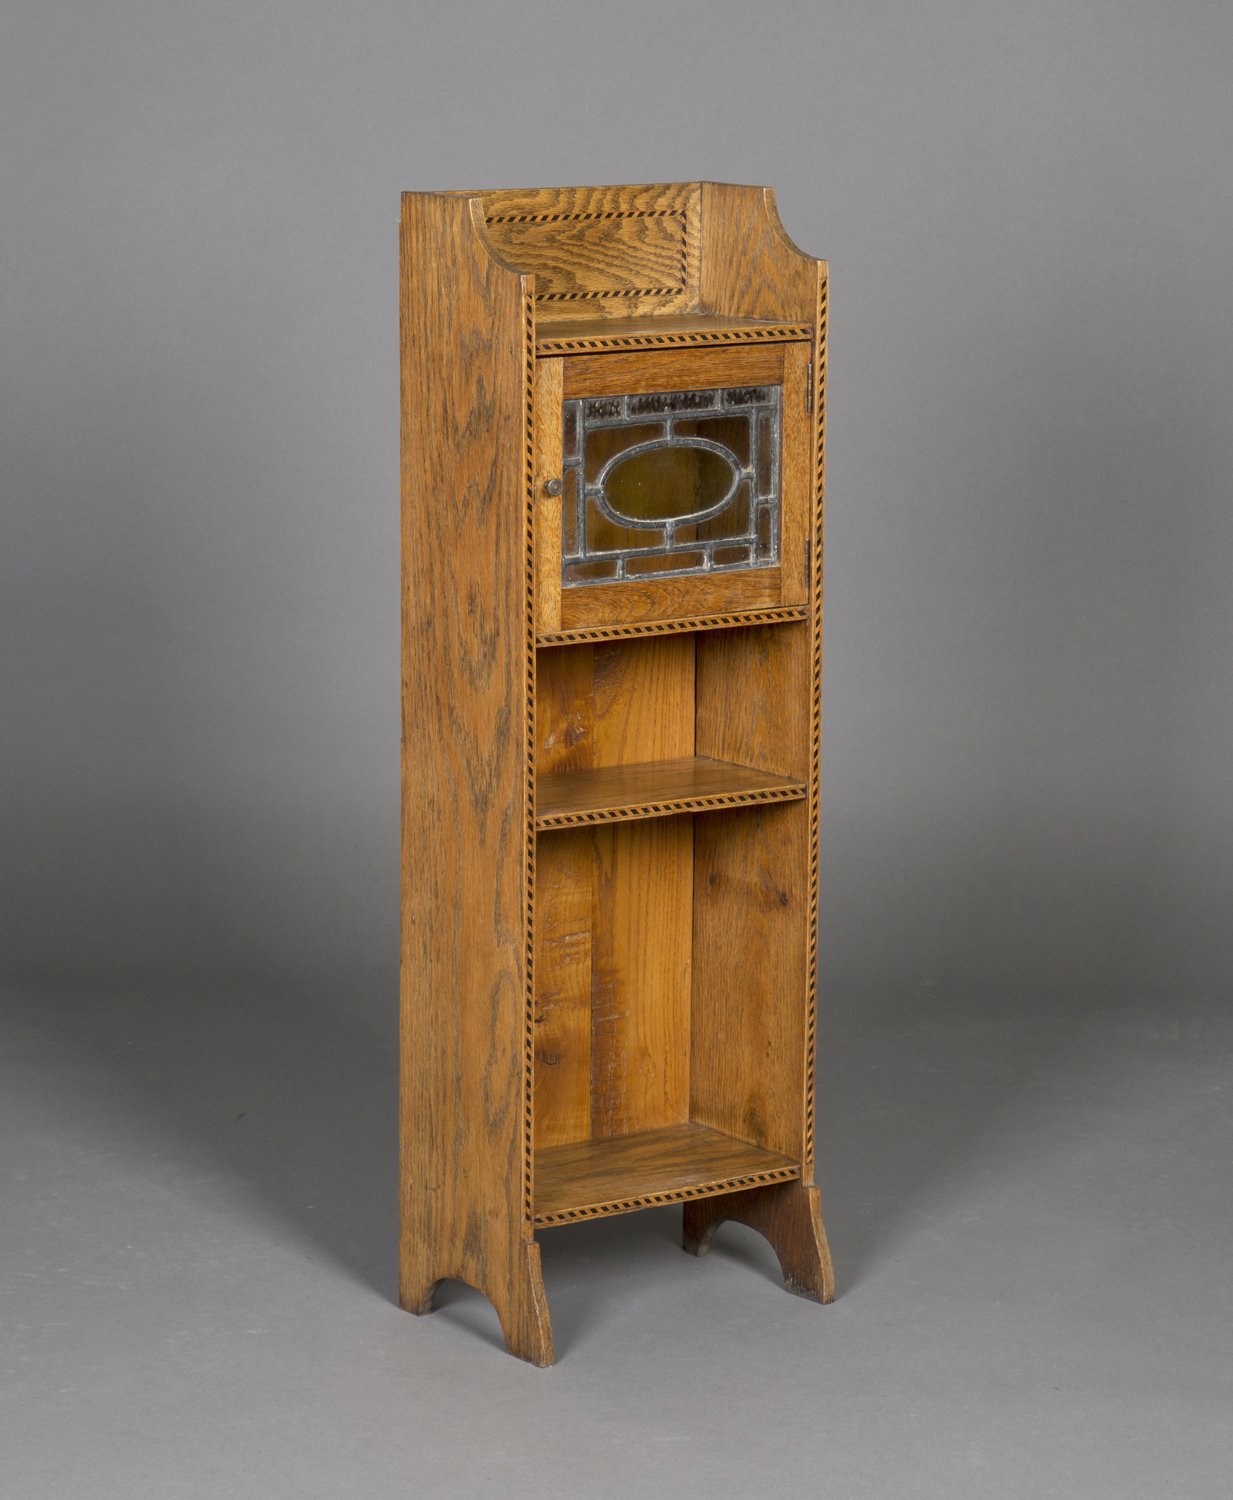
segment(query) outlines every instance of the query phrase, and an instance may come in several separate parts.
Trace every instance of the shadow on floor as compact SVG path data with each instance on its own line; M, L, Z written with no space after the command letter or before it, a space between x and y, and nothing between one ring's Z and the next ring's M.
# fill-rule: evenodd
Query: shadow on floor
M300 995L32 994L6 996L5 1008L22 1032L54 1047L54 1068L77 1075L70 1087L107 1095L122 1121L130 1120L163 1151L183 1142L186 1156L204 1158L245 1183L259 1203L384 1297L397 1300L397 1056L393 1014L384 1039L369 1009L349 1015L341 999L329 1004Z
M1107 995L1042 991L1025 997L994 986L947 994L928 986L832 1013L819 1041L816 1178L836 1272L837 1297L856 1285L948 1193L999 1150L1030 1151L1032 1136L1042 1132L1042 1094L1057 1067L1100 1067L1092 1051L1091 1018L1111 1005Z
M386 1025L375 1025L373 1008L261 992L226 996L34 995L13 998L19 1021L47 1036L84 1088L122 1091L121 1109L143 1113L148 1136L179 1141L245 1182L263 1206L391 1302L397 1297L397 1057L392 995ZM1033 1128L1019 1106L1075 1031L1075 1007L1011 1005L986 996L958 1002L924 991L877 1006L857 1006L825 1027L819 1055L817 1173L840 1297L858 1282L964 1170L965 1162L1000 1132ZM596 1278L612 1291L649 1273L664 1254L680 1252L680 1209L668 1208L541 1233L546 1281L561 1352L576 1344L601 1313L593 1302ZM713 1241L711 1255L739 1260L754 1274L779 1278L772 1251L750 1230L729 1224ZM445 1282L437 1307L490 1342L500 1341L494 1313L458 1284Z

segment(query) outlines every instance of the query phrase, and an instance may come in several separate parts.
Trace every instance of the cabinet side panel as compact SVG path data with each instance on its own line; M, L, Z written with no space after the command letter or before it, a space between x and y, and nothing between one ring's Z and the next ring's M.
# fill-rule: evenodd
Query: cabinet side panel
M702 235L699 311L730 316L814 321L817 262L796 248L782 230L771 189L706 182L701 184L701 213Z
M694 1121L800 1161L803 1155L808 885L808 817L804 804L695 816L695 841L690 1116Z
M403 201L401 252L403 749L401 1020L401 1270L404 1305L421 1305L436 1279L455 1276L487 1292L504 1320L522 1292L513 1284L528 1192L525 1095L528 1062L526 900L533 850L529 851L527 626L528 620L528 286L489 255L467 199L408 194Z

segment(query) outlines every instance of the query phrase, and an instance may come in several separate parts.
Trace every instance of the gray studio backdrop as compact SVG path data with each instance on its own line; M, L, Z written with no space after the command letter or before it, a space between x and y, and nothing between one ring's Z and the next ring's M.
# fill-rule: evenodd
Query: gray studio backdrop
M393 1018L397 940L398 676L396 222L400 189L714 178L775 185L785 226L833 271L823 779L827 1004L913 983L1062 991L1214 986L1231 977L1233 630L1233 10L1226 4L525 4L56 3L8 0L0 14L0 940L6 975L65 984L315 983Z

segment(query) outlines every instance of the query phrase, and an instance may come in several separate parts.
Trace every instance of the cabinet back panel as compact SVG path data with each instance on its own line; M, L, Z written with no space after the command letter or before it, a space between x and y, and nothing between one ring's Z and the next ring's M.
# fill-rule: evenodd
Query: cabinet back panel
M696 640L696 754L807 780L810 770L809 710L809 642L806 622L698 633Z
M699 275L699 183L632 186L509 190L482 193L487 232L499 253L520 270L534 272L538 312L555 320L613 318L658 312L687 313L697 308Z
M690 1119L738 1138L802 1161L804 1136L804 1035L806 1014L809 824L805 803L696 816L694 829L693 992L691 1015Z
M558 837L540 837L537 846L534 978L534 1148L585 1140L590 1136L592 936L595 856L592 842L571 831Z
M692 818L685 816L540 833L536 873L535 1073L535 1143L538 1147L657 1128L689 1119L689 1087L693 841Z
M694 755L694 635L682 634L544 648L537 653L536 768L538 773L591 769Z

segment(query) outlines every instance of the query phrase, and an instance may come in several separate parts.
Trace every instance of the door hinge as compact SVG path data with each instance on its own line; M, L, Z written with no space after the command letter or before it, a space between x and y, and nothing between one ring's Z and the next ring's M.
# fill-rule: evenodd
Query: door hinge
M806 414L811 415L813 408L813 360L807 362L805 386L805 404Z

